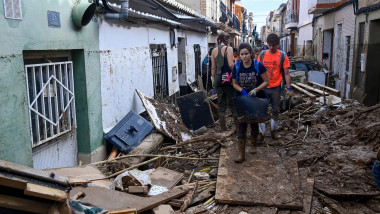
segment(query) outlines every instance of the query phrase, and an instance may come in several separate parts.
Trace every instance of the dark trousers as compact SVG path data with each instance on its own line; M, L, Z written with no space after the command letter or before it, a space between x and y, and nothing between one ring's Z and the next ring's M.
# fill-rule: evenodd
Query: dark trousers
M218 96L218 109L219 117L225 117L225 113L227 109L227 105L229 107L231 111L234 118L237 118L237 115L233 100L235 89L234 90L233 86L223 86L221 87L216 87L216 92Z
M257 137L259 132L259 128L258 123L246 123L239 122L238 131L238 139L246 139L246 134L248 126L248 124L250 125L251 131L251 138L253 138Z
M275 119L273 120L278 121L279 115L280 96L281 94L281 86L276 86L278 87L269 88L265 89L266 91L267 98L271 104L272 108L272 119Z

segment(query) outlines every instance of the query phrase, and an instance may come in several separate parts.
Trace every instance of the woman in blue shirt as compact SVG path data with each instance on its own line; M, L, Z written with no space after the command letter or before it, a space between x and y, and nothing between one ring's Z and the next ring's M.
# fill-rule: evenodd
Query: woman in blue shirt
M242 43L239 47L239 54L241 61L236 64L233 69L232 78L233 86L237 92L235 96L256 96L261 98L265 98L265 92L262 90L269 85L269 77L265 67L262 63L255 60L253 50L250 44L246 43ZM240 163L245 160L245 155L246 133L248 125L249 124L245 123L239 122L238 129L238 145L239 157L234 161ZM250 123L251 131L251 140L253 145L255 145L258 134L258 123Z

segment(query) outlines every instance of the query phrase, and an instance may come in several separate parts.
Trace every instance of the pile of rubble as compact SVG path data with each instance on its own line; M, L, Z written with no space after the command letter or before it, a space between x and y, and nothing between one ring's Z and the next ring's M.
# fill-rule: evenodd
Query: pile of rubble
M248 145L246 161L240 164L234 163L233 158L237 155L236 146L237 138L232 118L228 118L229 128L227 132L221 134L219 124L211 119L211 124L196 131L190 131L182 122L184 111L154 100L138 92L148 113L150 122L156 127L146 138L128 154L117 153L104 161L93 163L89 165L45 171L48 178L53 181L55 176L62 180L67 178L69 186L58 187L67 194L67 201L59 197L60 202L72 208L79 206L87 208L98 208L97 213L152 213L156 214L171 213L225 213L229 214L264 213L380 213L380 193L373 179L371 170L380 144L380 104L370 107L366 107L355 101L347 100L336 102L334 97L326 97L335 101L329 103L326 99L325 93L319 101L314 97L299 94L293 97L280 116L279 140L273 140L268 132L264 140L256 145ZM195 104L202 107L202 102L209 102L209 98L205 97ZM0 163L0 175L4 177L5 168ZM27 179L23 183L37 183ZM12 180L8 170L7 179ZM212 115L210 107L206 113ZM13 171L17 176L21 173ZM49 198L54 201L54 197Z

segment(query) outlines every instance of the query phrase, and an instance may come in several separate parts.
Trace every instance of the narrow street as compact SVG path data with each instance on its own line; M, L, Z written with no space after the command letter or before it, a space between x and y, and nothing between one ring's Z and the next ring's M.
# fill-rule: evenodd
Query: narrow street
M3 0L0 10L0 147L0 214L43 213L68 214L321 214L380 213L380 60L376 59L380 54L380 0L93 0L28 1Z

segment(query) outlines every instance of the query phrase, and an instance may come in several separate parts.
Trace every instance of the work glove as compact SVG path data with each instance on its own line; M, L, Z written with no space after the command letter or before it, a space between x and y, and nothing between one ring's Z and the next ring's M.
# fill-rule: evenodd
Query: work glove
M243 88L241 91L242 95L243 96L247 96L248 95L247 91Z
M257 88L253 89L249 92L250 97L251 96L256 96L257 92Z

